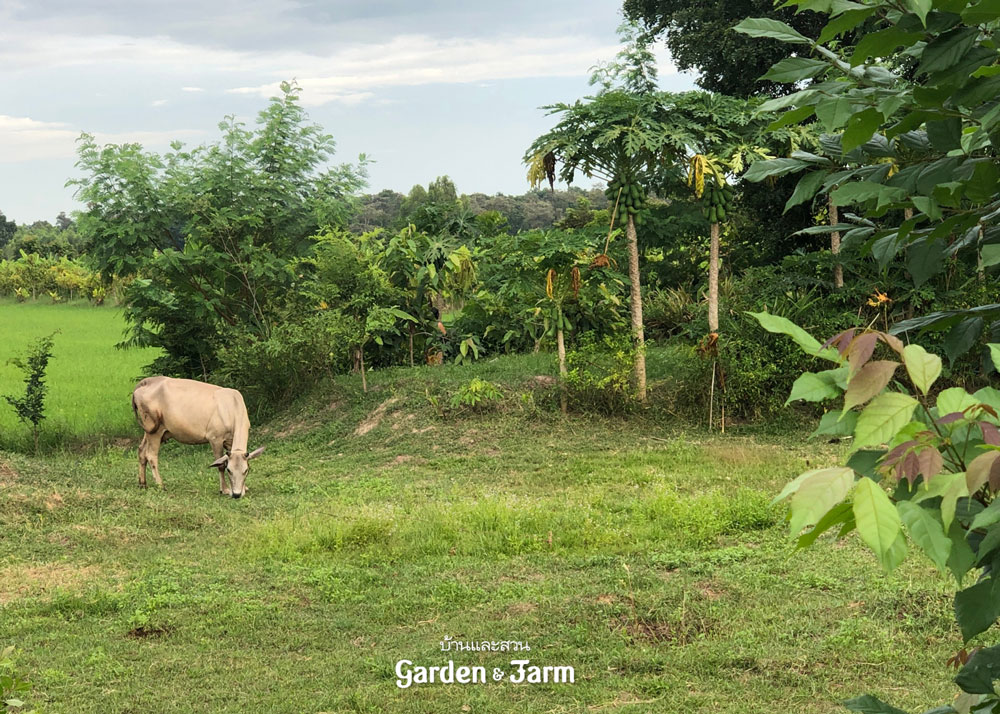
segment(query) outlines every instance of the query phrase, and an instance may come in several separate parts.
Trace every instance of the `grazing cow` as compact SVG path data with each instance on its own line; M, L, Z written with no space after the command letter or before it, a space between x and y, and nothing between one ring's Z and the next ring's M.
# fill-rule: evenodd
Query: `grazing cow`
M139 486L146 488L146 465L151 463L154 479L162 490L163 486L158 467L158 455L161 444L171 438L185 444L210 444L216 459L210 466L219 469L220 493L239 499L244 493L249 462L265 450L263 446L247 454L248 435L250 424L244 400L239 391L192 380L157 376L141 380L132 393L132 408L145 433L139 448ZM226 482L227 472L231 488Z

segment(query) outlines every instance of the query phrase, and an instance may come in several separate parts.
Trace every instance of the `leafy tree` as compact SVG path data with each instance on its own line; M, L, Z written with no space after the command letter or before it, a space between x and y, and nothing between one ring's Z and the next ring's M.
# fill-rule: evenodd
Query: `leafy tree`
M664 109L661 96L649 90L650 82L655 81L656 73L644 44L639 38L631 37L630 43L614 67L598 69L591 82L603 85L601 91L584 101L547 106L549 113L560 115L560 120L554 128L534 141L525 156L525 162L530 165L529 180L537 184L546 177L552 182L557 174L570 184L578 171L589 177L597 176L628 191L626 198L639 198L639 187L651 184L664 163L668 163L682 150L683 144L677 137ZM629 274L631 289L631 327L637 354L635 369L636 392L640 402L645 400L646 382L641 282L635 210L625 213Z
M90 240L90 255L106 279L116 275L137 275L126 293L126 316L131 324L126 344L160 346L168 355L157 365L162 371L201 376L212 368L219 339L237 325L265 339L296 278L290 263L309 253L315 236L323 227L345 225L352 210L353 196L364 183L364 164L326 167L335 146L332 138L309 120L299 104L299 87L283 82L281 93L259 114L255 131L230 117L220 124L222 138L217 143L188 150L178 143L163 157L145 151L138 145L98 146L91 135L81 136L78 163L85 177L71 182L88 208L79 218L80 231Z
M813 12L796 13L783 5L777 8L771 0L625 0L624 9L627 19L642 22L652 35L664 34L672 59L681 70L695 70L698 74L697 84L707 90L737 97L786 94L790 89L773 79L759 80L773 64L793 54L794 49L774 39L751 39L731 33L732 26L746 17L761 17L782 20L807 37L816 38L825 23L823 16Z
M35 449L37 453L40 425L45 417L44 411L47 388L45 377L48 363L52 356L54 334L40 338L29 348L25 359L16 358L9 361L25 374L25 391L22 397L5 394L4 399L13 407L21 421L31 425Z
M942 359L916 344L905 345L892 334L869 329L849 329L823 344L787 319L766 313L753 315L767 331L787 335L808 355L828 362L830 369L802 374L793 386L789 401L825 402L843 397L843 406L829 410L816 431L820 436L853 437L846 464L809 470L788 483L777 497L790 503L790 528L800 547L811 546L821 534L836 530L840 539L855 530L888 573L905 561L912 543L944 574L951 573L961 589L954 595L954 612L965 644L992 627L1000 615L997 574L1000 570L1000 440L1000 392L988 386L972 394L959 387L938 390L935 385L942 372ZM994 684L1000 676L1000 646L962 650L956 658L961 668L955 680L964 693L951 705L926 712L962 711L993 712L1000 704ZM844 703L850 710L861 712L900 712L869 694ZM990 344L992 358L1000 368L1000 344ZM979 568L979 576L970 584L966 578ZM880 349L885 358L872 359Z
M0 211L0 250L13 238L17 227L15 222L6 218L7 217Z
M844 160L842 168L822 156L794 154L760 170L783 173L811 169L797 185L796 194L805 198L827 191L837 206L855 206L867 215L844 233L844 245L872 256L882 264L902 258L917 285L930 279L953 261L971 254L966 263L980 272L1000 262L1000 232L993 220L1000 205L1000 169L995 154L1000 140L1000 112L996 112L996 96L1000 83L995 67L999 56L994 38L1000 13L992 4L957 2L896 2L873 0L862 7L802 0L789 3L803 10L829 10L830 17L817 42L778 21L761 18L743 20L737 29L751 37L779 39L815 56L783 61L774 68L790 84L813 77L816 82L786 97L767 102L763 108L789 110L775 124L799 122L814 115L831 137L827 141ZM976 343L988 322L1000 317L1000 304L928 315L895 326L894 331L952 328L944 345L952 361ZM838 45L836 39L863 23L873 30L852 47ZM914 65L912 72L899 72L903 55Z

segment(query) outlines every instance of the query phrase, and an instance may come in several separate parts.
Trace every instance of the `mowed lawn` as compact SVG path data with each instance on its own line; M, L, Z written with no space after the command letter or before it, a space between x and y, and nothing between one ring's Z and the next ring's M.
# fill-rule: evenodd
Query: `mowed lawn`
M135 443L39 458L0 451L0 647L15 646L14 671L35 684L26 700L48 713L193 712L835 712L843 699L870 691L909 711L948 701L954 689L946 659L962 646L951 612L952 587L927 563L914 558L889 578L854 537L796 554L772 497L792 475L838 458L837 447L747 431L719 436L643 419L568 418L530 406L553 395L511 398L500 412L439 416L429 398L474 375L524 384L538 365L516 357L464 367L421 368L372 373L367 395L352 375L323 386L283 416L251 432L251 446L268 445L248 478L249 494L239 502L220 496L208 449L168 443L160 456L166 492L137 489ZM575 667L574 684L511 684L510 653L442 652L439 644L447 635L458 641L522 641L533 665ZM396 687L394 668L402 658L421 665L479 665L508 674L487 684Z
M85 302L54 304L41 301L20 303L4 298L0 303L0 396L10 394L22 396L24 392L24 374L8 360L22 356L33 341L56 332L47 378L46 418L43 423L41 442L44 447L64 442L65 436L101 440L132 433L136 429L130 408L129 395L144 366L152 362L158 352L148 349L115 350L114 345L122 340L125 324L119 309L109 306L96 308ZM22 448L31 442L30 428L22 424L6 401L0 400L0 448Z

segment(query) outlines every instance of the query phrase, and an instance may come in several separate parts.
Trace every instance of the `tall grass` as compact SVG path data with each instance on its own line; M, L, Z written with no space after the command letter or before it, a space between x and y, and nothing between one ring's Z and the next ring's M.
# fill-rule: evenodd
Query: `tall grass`
M114 345L121 341L125 324L120 310L113 307L94 307L87 303L49 304L41 301L21 303L0 299L0 395L19 394L23 391L23 373L10 363L10 359L23 355L29 345L38 338L56 332L52 356L47 373L46 419L42 422L41 449L51 449L74 442L107 439L134 434L135 428L128 396L136 380L143 375L143 368L156 357L158 351L151 349L116 350ZM30 429L19 421L7 402L0 399L0 449L23 451L32 449Z

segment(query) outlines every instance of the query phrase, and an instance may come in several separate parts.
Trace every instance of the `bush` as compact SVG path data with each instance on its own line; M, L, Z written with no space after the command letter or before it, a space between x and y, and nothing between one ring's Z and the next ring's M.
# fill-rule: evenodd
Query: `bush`
M580 336L577 346L566 354L568 372L565 378L570 409L582 411L595 411L603 413L617 413L630 410L635 406L634 391L632 387L632 376L637 352L629 335L608 335L598 337L589 332Z
M304 319L278 322L267 339L260 339L248 331L235 334L226 340L218 353L219 365L214 374L219 383L241 390L248 402L257 410L264 410L286 404L310 387L319 378L345 372L350 368L350 347L355 326L351 320L336 310L329 309L320 311Z

